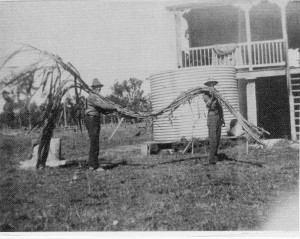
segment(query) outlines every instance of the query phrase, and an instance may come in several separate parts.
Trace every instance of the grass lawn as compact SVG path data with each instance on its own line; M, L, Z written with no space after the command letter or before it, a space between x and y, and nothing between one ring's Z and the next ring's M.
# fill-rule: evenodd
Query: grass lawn
M170 154L164 153L142 156L138 150L101 156L107 161L117 163L103 173L91 172L77 165L41 170L21 170L18 166L20 161L25 160L30 153L31 139L36 136L19 134L14 136L0 135L0 175L0 231L193 231L237 231L262 230L279 200L292 193L298 194L299 182L299 149L292 148L287 141L281 141L271 148L259 149L250 148L248 155L238 158L238 146L224 144L220 152L225 154L229 157L213 166L204 166L206 151L205 147L192 155L190 153L183 155L179 153ZM115 148L122 145L134 145L151 140L151 135L148 131L135 136L139 129L134 125L121 126L111 142L106 142L117 125L105 125L101 132L101 148L103 153L107 148ZM65 160L87 158L89 143L86 131L82 132L56 132L54 136L62 138L62 155Z

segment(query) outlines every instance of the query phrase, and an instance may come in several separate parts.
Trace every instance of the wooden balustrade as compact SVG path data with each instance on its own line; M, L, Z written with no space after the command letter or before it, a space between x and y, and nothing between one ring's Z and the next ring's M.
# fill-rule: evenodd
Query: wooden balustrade
M214 46L190 48L186 51L182 51L182 67L210 66L223 65L230 65L240 69L241 68L248 68L251 62L253 67L263 67L285 65L284 42L283 40L273 40L269 41L262 41L252 42L250 45L251 50L248 54L248 49L249 45L246 43L241 43L237 44L236 48L230 53L223 55L217 55ZM226 47L226 45L218 45L222 46ZM248 55L251 53L251 56Z

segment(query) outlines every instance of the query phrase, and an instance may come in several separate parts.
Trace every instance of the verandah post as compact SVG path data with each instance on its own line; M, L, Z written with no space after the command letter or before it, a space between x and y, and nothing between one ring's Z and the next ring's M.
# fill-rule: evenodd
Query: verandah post
M181 18L180 20L181 15L179 11L175 11L174 13L175 19L176 39L176 43L177 61L177 67L180 68L182 67L182 52L181 35Z
M291 138L294 142L296 139L296 130L295 125L294 106L294 101L292 93L291 77L290 70L288 55L288 48L289 50L288 41L287 27L286 18L286 10L287 2L284 1L280 3L281 16L282 28L283 37L284 45L284 52L286 64L286 74L287 88L289 100L290 118L291 134Z
M252 6L251 4L243 4L241 5L237 5L244 11L245 15L246 32L247 46L248 59L249 67L249 71L252 71L253 69L252 55L251 42L251 32L250 19L250 15L249 13Z

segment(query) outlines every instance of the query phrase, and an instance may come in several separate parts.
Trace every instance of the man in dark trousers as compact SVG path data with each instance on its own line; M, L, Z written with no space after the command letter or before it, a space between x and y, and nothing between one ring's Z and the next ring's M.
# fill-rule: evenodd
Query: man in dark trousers
M97 78L94 78L91 87L93 88L94 92L87 97L86 101L85 114L85 118L86 126L88 131L90 142L89 156L88 161L89 169L95 171L100 172L105 170L99 166L98 158L99 154L99 136L101 127L100 116L103 113L107 114L108 113L113 113L117 109L112 105L108 104L99 97L101 89L103 86Z
M217 155L218 147L220 142L221 134L221 128L224 123L223 113L223 109L222 106L219 101L215 98L213 94L206 90L203 94L203 99L206 104L206 106L208 109L207 124L208 128L209 140L209 153L207 165L213 165L217 163L218 159L218 153ZM213 87L219 82L215 81L208 81L208 82L204 84L209 87Z

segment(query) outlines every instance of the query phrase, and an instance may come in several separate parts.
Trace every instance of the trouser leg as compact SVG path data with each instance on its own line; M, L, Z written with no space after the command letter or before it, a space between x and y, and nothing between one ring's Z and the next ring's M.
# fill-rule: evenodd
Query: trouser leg
M208 121L209 140L209 154L208 161L211 162L217 162L217 156L216 158L219 143L220 139L220 133L221 135L220 128L220 119L218 115L212 115L214 116L209 116Z
M218 155L217 151L218 153L218 148L220 143L221 135L221 129L222 125L221 127L221 122L222 121L218 120L217 127L217 142L216 151L215 155L217 156Z
M99 154L99 144L100 124L100 118L98 117L90 116L86 116L85 121L86 119L86 126L87 128L90 141L88 165L93 168L98 168L99 166L98 158Z

